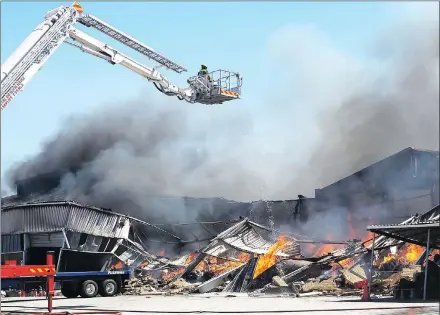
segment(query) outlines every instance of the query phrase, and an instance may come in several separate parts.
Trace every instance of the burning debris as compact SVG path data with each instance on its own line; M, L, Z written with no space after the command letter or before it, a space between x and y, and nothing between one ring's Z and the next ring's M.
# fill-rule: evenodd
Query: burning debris
M211 292L240 292L297 294L311 291L306 288L299 283L311 278L322 280L331 278L326 275L335 270L332 266L333 262L344 259L354 251L360 252L361 245L357 243L350 243L345 250L307 259L302 256L298 239L286 234L277 233L270 229L245 218L214 237L207 246L196 252L171 260L160 256L155 260L142 264L137 276L128 283L127 294L182 294L192 292L206 293Z
M424 247L384 237L375 238L373 243L371 232L360 240L335 243L327 241L316 242L312 255L307 256L300 250L303 246L309 253L311 240L302 240L296 236L279 233L245 218L217 235L203 248L190 254L179 257L173 260L162 258L161 263L154 262L143 266L138 276L131 283L127 292L131 294L176 294L218 292L242 292L252 294L285 294L297 296L316 294L351 295L362 295L362 285L371 277L371 292L378 295L398 295L401 290L420 292L420 283L426 251ZM440 262L440 255L435 256L439 250L435 249L431 254L430 258ZM374 245L375 250L372 271L370 276L371 252ZM420 217L430 215L430 220L438 211L438 207ZM414 222L420 216L414 216L402 223ZM439 268L433 261L429 261L430 268Z
M28 198L25 202L9 198L7 203L2 204L2 214L7 215L2 222L2 239L8 239L13 246L16 235L36 232L32 222L41 222L38 228L41 233L56 233L64 243L56 244L63 253L62 268L72 272L79 268L110 271L131 268L137 271L135 277L126 284L126 294L177 294L217 292L240 292L252 294L288 294L295 295L320 293L343 295L360 293L360 288L368 279L371 292L378 294L396 294L401 291L420 290L420 276L423 272L423 262L426 252L425 247L385 236L374 239L372 233L359 232L359 223L349 211L346 215L346 241L334 242L335 235L324 232L328 240L324 241L311 240L304 236L275 230L275 226L267 227L253 220L262 221L274 207L268 203L254 203L253 207L264 206L250 212L252 219L241 217L237 220L229 217L224 220L179 224L168 223L155 225L124 215L104 209L64 200L45 202L25 193L32 185L28 183L19 189ZM438 207L420 216L416 215L401 223L400 227L417 223L438 221ZM303 233L317 221L298 220L288 228ZM108 255L95 266L83 265L97 261L91 258L103 253ZM299 201L294 209L305 215L304 205L314 206L303 198L301 202L303 208L299 210ZM375 254L372 269L370 256L373 246ZM47 213L58 220L46 221ZM89 223L92 216L97 219L95 224ZM85 259L72 259L76 255ZM23 210L29 215L23 216Z
M105 210L76 203L62 201L49 203L35 202L20 206L3 207L2 215L8 215L2 222L2 231L12 235L3 235L5 239L14 237L18 233L27 233L36 227L26 220L21 222L13 218L23 218L22 212L27 210L28 217L38 218L47 213L61 219L40 224L39 231L44 234L61 228L59 240L65 240L60 250L64 254L60 270L75 271L79 268L92 268L109 271L122 270L130 268L135 270L135 275L125 285L124 294L155 294L166 295L217 292L229 293L307 295L317 293L321 294L344 295L361 294L360 288L367 280L371 282L370 291L375 294L401 296L420 296L424 270L423 262L426 255L425 247L383 236L373 239L370 232L363 238L339 242L310 240L300 235L280 232L257 223L247 218L232 221L212 223L218 227L223 225L224 229L208 240L201 242L196 238L199 249L185 254L165 257L168 250L157 246L178 245L186 241L161 228L136 219ZM416 215L401 223L399 227L411 226L421 222L439 222L439 207L439 206L420 216ZM436 274L440 248L438 244L430 252L433 262L427 263L432 270L432 279L440 281ZM91 213L96 220L108 224L89 227ZM371 268L371 252L374 245L373 268ZM436 289L428 288L435 295ZM69 219L76 214L76 220ZM93 257L103 257L99 261ZM12 224L22 222L21 226ZM208 232L214 234L214 228ZM73 257L85 257L80 260Z

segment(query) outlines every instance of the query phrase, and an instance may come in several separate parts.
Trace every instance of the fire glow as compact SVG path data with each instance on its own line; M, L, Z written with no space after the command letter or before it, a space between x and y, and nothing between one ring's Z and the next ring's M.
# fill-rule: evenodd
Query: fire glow
M203 272L211 272L214 276L222 274L242 265L244 264L241 262L232 261L215 257L211 256L206 257L203 261L199 263L195 269L196 270Z
M357 232L353 225L352 219L349 214L347 217L347 226L348 238L349 240L360 239L363 244L367 247L371 245L373 237L373 233L369 232L366 234ZM344 248L344 245L334 244L324 244L318 247L316 244L311 244L306 247L305 252L309 253L314 257L322 256L330 253L336 250ZM330 241L334 240L333 234L327 234L326 238Z
M407 243L401 247L396 254L389 254L386 256L384 256L382 262L380 262L380 266L394 260L401 264L407 265L416 263L417 261L425 251L425 248L421 246L413 244Z
M286 247L290 244L289 240L286 235L281 235L273 246L270 247L267 253L259 257L256 266L254 273L253 280L265 271L277 263L277 258L276 254Z
M242 265L246 263L250 258L250 254L245 253L241 253L235 258L239 261L234 261L220 258L212 256L208 256L204 259L193 269L202 272L209 272L216 276L222 274ZM188 257L185 264L187 265L194 261L197 257L197 253L191 253Z
M425 248L424 247L413 244L407 244L406 249L404 253L406 259L409 263L413 263L417 261L423 253L425 250Z

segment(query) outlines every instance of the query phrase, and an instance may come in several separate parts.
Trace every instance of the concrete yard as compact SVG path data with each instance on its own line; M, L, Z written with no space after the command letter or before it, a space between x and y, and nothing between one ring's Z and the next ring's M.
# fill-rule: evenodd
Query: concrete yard
M306 297L302 298L267 296L253 297L237 295L233 296L207 294L205 295L179 296L133 296L99 297L88 299L79 298L75 299L58 298L54 299L54 312L114 311L119 311L125 314L196 314L200 313L211 314L283 314L292 313L348 315L383 315L387 314L402 315L416 315L421 314L430 315L439 314L439 304L435 302L426 303L422 302L400 302L385 300L377 300L373 302L361 302L359 297ZM3 298L1 305L2 312L6 314L10 311L31 313L40 312L47 312L47 300L40 298Z

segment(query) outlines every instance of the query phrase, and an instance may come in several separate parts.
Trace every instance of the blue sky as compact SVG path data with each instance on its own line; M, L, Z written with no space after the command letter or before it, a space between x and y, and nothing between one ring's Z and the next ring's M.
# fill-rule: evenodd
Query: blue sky
M111 24L160 52L189 70L188 74L177 75L168 71L163 72L173 83L184 85L187 77L196 73L201 63L206 63L211 70L222 68L240 72L244 76L243 98L233 105L248 110L263 110L267 113L266 119L270 120L271 111L276 112L276 108L271 109L262 99L272 99L267 89L269 81L283 80L283 63L277 62L270 53L270 38L278 31L286 27L308 25L323 31L341 51L360 60L368 58L364 50L377 30L395 16L397 4L378 2L281 2L245 2L241 3L225 2L156 3L144 2L122 3L92 3L82 2L84 10ZM161 95L145 80L120 66L114 66L66 45L59 48L52 57L21 93L13 100L2 114L2 174L14 163L36 153L44 141L57 132L72 114L87 112L111 102L121 102L139 95L153 95L155 99L168 97ZM43 19L44 13L58 6L71 4L51 2L47 3L2 2L1 7L1 59L2 63ZM85 31L147 65L152 65L147 59L99 33L86 29ZM301 42L289 44L301 46ZM179 102L173 99L168 102Z

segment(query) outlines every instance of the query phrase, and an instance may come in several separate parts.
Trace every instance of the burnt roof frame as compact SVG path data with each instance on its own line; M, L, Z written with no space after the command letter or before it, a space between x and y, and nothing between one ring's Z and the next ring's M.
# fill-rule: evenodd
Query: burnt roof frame
M181 238L155 225L133 217L116 212L107 209L85 204L79 202L67 200L62 201L42 201L23 203L21 204L2 207L1 210L3 212L13 211L21 208L30 211L32 210L28 209L37 206L43 206L64 205L68 207L75 206L88 209L94 211L104 213L126 219L130 221L154 228L155 229L172 237L177 240L177 243L182 242Z
M419 234L426 231L426 235L428 234L428 230L435 231L440 235L440 222L429 222L425 223L414 224L396 225L392 225L386 226L376 225L368 226L367 230L374 233L405 242L415 244L421 246L426 247L427 243L427 237L419 237L418 233ZM440 249L440 243L438 244L433 241L435 240L431 238L429 246L432 248ZM409 236L406 235L408 232ZM402 231L402 233L398 232Z

